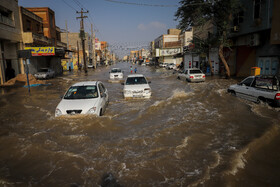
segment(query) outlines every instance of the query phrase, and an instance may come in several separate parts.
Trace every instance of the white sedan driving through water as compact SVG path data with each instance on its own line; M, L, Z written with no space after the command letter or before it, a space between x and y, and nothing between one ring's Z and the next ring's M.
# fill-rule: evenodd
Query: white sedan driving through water
M123 92L124 96L124 98L150 98L151 96L151 89L149 85L150 81L149 83L144 76L145 75L139 74L130 74L132 75L128 75L128 76L124 84Z
M180 79L185 80L189 82L204 82L205 80L205 75L200 69L194 68L189 68L191 69L187 69L183 72L179 73L177 78Z
M86 82L80 82L75 84L70 87L58 105L55 112L55 116L57 117L63 115L87 114L94 114L99 116L103 115L107 106L109 100L108 98L108 94L107 90L102 83L103 82L97 81L88 81Z
M123 79L123 73L121 69L119 68L112 68L110 72L110 79L114 80L115 79Z

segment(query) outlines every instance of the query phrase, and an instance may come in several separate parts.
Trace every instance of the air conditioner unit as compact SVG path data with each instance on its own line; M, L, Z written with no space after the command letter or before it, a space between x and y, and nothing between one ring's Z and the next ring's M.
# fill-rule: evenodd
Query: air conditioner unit
M249 35L249 46L256 46L260 45L260 35L256 33L254 34Z
M239 25L238 27L237 25L233 27L233 31L236 32L240 31L239 30Z

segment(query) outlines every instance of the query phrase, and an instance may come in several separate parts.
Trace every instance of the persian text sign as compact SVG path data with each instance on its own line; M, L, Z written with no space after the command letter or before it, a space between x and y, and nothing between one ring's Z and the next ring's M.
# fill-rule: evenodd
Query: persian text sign
M172 48L174 49L160 49L160 54L158 55L163 56L170 56L175 55L179 53L181 53L181 48L174 48L176 49Z
M31 50L32 57L33 56L54 56L55 54L55 47L25 47L25 50L29 50L27 49Z

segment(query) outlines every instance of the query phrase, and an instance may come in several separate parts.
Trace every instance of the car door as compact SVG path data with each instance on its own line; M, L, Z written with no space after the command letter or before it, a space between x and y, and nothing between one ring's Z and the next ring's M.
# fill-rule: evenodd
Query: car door
M238 89L236 91L236 95L239 97L249 100L254 101L256 100L253 94L253 91L254 87L253 89L252 84L254 80L254 78L253 77L249 77L245 79L240 83L239 84Z

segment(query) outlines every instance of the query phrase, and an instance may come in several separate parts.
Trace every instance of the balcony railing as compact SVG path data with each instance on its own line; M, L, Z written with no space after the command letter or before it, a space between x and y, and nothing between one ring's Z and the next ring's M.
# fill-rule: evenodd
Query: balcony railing
M181 41L176 41L174 42L165 42L164 45L165 48L172 48L181 47Z
M15 27L15 24L13 20L7 17L0 14L0 23L2 23L10 26Z
M67 44L57 40L57 47L60 47L67 48Z
M24 32L23 35L23 42L27 44L32 44L30 43L34 44L38 43L51 46L52 43L50 39L49 39L43 35L38 34L30 32Z

